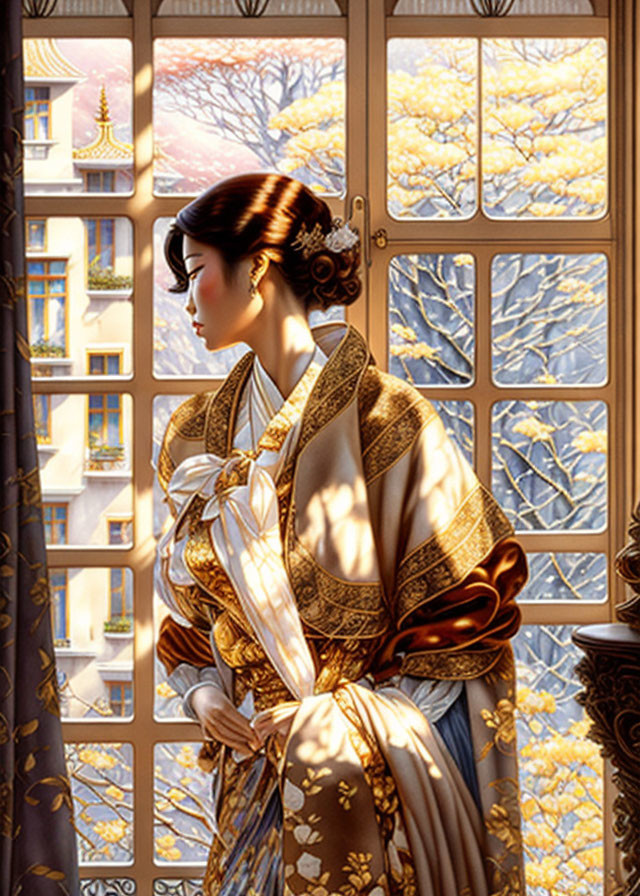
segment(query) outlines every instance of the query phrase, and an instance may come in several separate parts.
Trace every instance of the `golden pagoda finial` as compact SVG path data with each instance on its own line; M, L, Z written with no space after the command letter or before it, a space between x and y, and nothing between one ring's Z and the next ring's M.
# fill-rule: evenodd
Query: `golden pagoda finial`
M100 91L100 95L98 113L95 118L96 122L105 123L110 122L110 119L108 103L106 95L106 90L104 84L103 84Z

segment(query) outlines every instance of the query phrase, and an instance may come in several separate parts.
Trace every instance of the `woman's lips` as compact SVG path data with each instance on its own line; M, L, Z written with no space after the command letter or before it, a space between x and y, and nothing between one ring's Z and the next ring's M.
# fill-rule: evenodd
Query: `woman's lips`
M192 325L195 330L198 337L203 326L203 324L202 323L195 321L193 321Z

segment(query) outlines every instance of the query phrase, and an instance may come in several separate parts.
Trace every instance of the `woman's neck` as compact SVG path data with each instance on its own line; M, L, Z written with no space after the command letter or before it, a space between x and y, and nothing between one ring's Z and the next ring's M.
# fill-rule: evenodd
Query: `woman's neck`
M264 278L260 285L260 289L264 302L263 308L255 319L245 340L258 356L260 362L275 384L284 398L290 394L307 367L315 350L315 343L301 304L289 290L276 290L275 285L271 279Z

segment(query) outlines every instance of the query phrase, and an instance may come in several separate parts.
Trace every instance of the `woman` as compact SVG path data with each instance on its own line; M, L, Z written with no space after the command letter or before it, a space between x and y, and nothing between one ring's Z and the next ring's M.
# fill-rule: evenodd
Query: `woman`
M411 386L377 369L360 333L346 324L307 325L308 310L353 302L360 292L358 235L332 218L327 205L299 182L277 174L248 174L220 182L178 213L164 249L196 331L211 351L242 341L251 346L216 392L196 395L177 408L167 428L157 470L175 521L160 545L162 597L171 609L161 628L157 651L189 714L200 722L205 742L200 760L214 770L217 825L205 877L206 894L248 894L510 896L523 892L513 711L513 661L508 641L520 623L514 597L526 579L525 559L503 514L450 440L431 406Z

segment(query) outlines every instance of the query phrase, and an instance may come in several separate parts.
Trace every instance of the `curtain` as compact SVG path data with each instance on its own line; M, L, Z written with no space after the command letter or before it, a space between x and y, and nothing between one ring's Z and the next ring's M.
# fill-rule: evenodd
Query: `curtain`
M70 785L65 768L51 625L50 605L31 392L23 272L22 123L21 0L1 0L0 5L1 46L0 71L0 126L1 132L0 183L0 487L0 896L77 896L79 889Z

